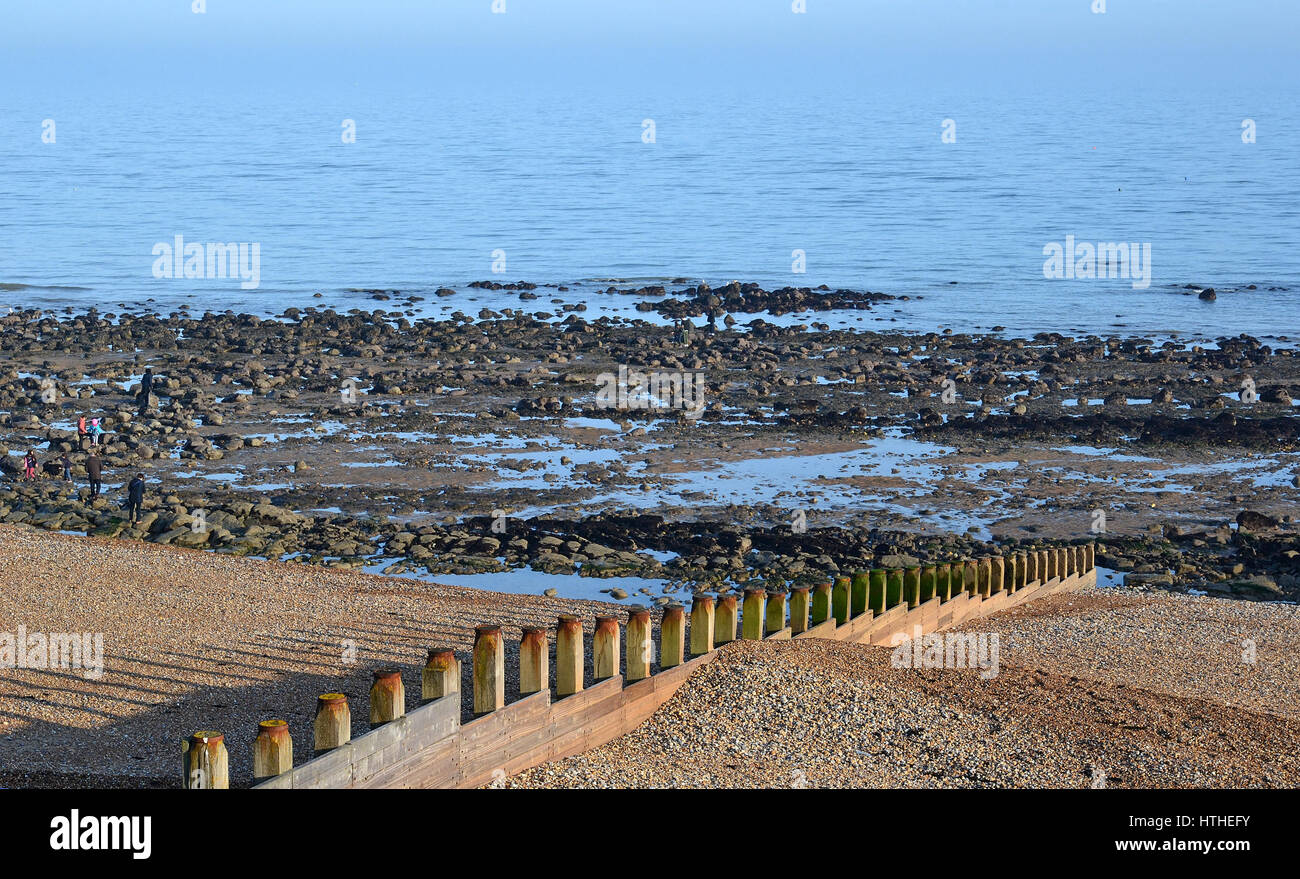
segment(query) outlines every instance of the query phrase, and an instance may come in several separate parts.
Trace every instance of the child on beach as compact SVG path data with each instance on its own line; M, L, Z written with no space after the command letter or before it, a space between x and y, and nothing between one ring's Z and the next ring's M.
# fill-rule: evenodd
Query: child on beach
M90 435L92 445L96 445L101 444L104 431L100 423L100 419L96 418L91 420Z
M24 467L25 479L29 481L34 480L36 476L37 459L31 450L26 455L24 461Z
M67 452L62 452L60 459L60 463L62 464L63 476L64 481L68 482L72 482L72 471L71 473L72 464L71 460Z

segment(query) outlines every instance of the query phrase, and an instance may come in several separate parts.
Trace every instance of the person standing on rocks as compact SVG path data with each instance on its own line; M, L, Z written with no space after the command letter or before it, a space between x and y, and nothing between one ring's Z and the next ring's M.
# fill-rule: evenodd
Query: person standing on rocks
M29 450L24 459L24 469L25 479L29 481L35 480L36 476L37 460L34 452Z
M101 488L101 474L102 462L93 447L86 461L86 467L87 471L91 497L93 498L98 496Z
M155 378L151 367L147 367L141 379L140 390L137 396L137 401L139 408L139 415L143 416L147 414L149 410L149 402L153 387Z
M104 432L103 428L100 423L100 419L95 418L91 420L90 434L91 444L93 446L101 443Z
M137 473L128 485L128 510L130 522L134 524L139 518L141 513L145 487L143 474Z
M72 475L71 471L72 463L68 454L65 450L60 457L60 462L62 465L64 482L72 482Z

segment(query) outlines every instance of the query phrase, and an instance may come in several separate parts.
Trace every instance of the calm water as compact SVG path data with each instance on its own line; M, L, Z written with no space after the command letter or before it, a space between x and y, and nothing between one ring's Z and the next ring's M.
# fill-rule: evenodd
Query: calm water
M605 278L751 280L768 285L831 285L925 297L834 321L873 328L1006 327L1010 331L1067 330L1300 335L1300 159L1295 94L1263 83L1254 95L1113 87L1092 95L1016 93L930 96L850 87L729 94L701 89L657 96L616 86L443 93L432 87L319 91L278 83L255 93L214 89L178 96L104 87L74 98L70 89L37 96L0 91L0 293L10 305L153 305L277 312L293 304L388 307L347 290L374 287L422 293L479 279L569 284L582 296ZM1151 243L1150 289L1134 290L1129 280L1047 280L1042 248L1068 235L1080 241ZM178 235L190 242L258 242L261 286L241 291L238 279L189 281L153 278L153 247ZM1181 293L1188 282L1224 288L1259 286L1208 305ZM477 305L519 305L517 297L479 292ZM1249 116L1259 123L1258 143L1243 144L1240 124ZM430 314L466 306L464 298L426 302ZM41 143L41 119L55 118L57 143ZM940 141L945 118L956 121L956 144ZM342 121L356 120L356 143L342 143ZM806 252L807 272L791 272L794 250ZM655 144L641 139L646 117L655 121ZM492 273L495 250L505 250L505 272Z

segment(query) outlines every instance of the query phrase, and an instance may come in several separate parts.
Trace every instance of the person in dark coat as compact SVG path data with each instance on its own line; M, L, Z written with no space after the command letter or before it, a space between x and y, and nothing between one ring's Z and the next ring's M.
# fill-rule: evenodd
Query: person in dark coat
M137 473L128 485L128 510L130 521L134 524L140 517L144 497L145 483L142 474Z
M139 414L142 416L147 414L149 410L149 399L152 393L155 377L151 367L148 367L142 377L140 385L140 390L137 397L137 401L139 406Z
M59 459L62 466L64 481L71 482L72 480L72 475L71 471L72 463L70 458L67 452L63 452Z
M99 495L101 487L101 474L102 462L94 450L92 449L86 461L86 466L91 495L92 498Z

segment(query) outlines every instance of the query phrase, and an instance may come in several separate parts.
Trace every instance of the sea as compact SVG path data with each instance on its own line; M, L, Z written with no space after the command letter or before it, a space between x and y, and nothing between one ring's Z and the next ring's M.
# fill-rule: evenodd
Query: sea
M506 307L555 312L553 298L587 302L590 312L640 317L633 297L604 295L608 287L742 283L877 291L903 297L867 312L805 313L784 320L883 330L1174 336L1196 342L1246 333L1284 345L1300 336L1300 103L1291 80L1182 87L1176 75L1150 82L1114 77L1061 90L1007 76L984 88L953 81L936 88L822 72L758 85L681 76L656 84L627 75L528 81L359 71L328 87L312 78L270 74L229 89L210 77L118 77L107 67L90 76L0 84L0 308L237 311L274 315L289 307L396 308L374 289L422 297L404 308L421 317ZM210 265L217 277L176 277L168 249L182 244L243 244L257 274ZM537 300L467 286L483 280L542 284ZM1099 277L1087 277L1088 248L1100 254Z

